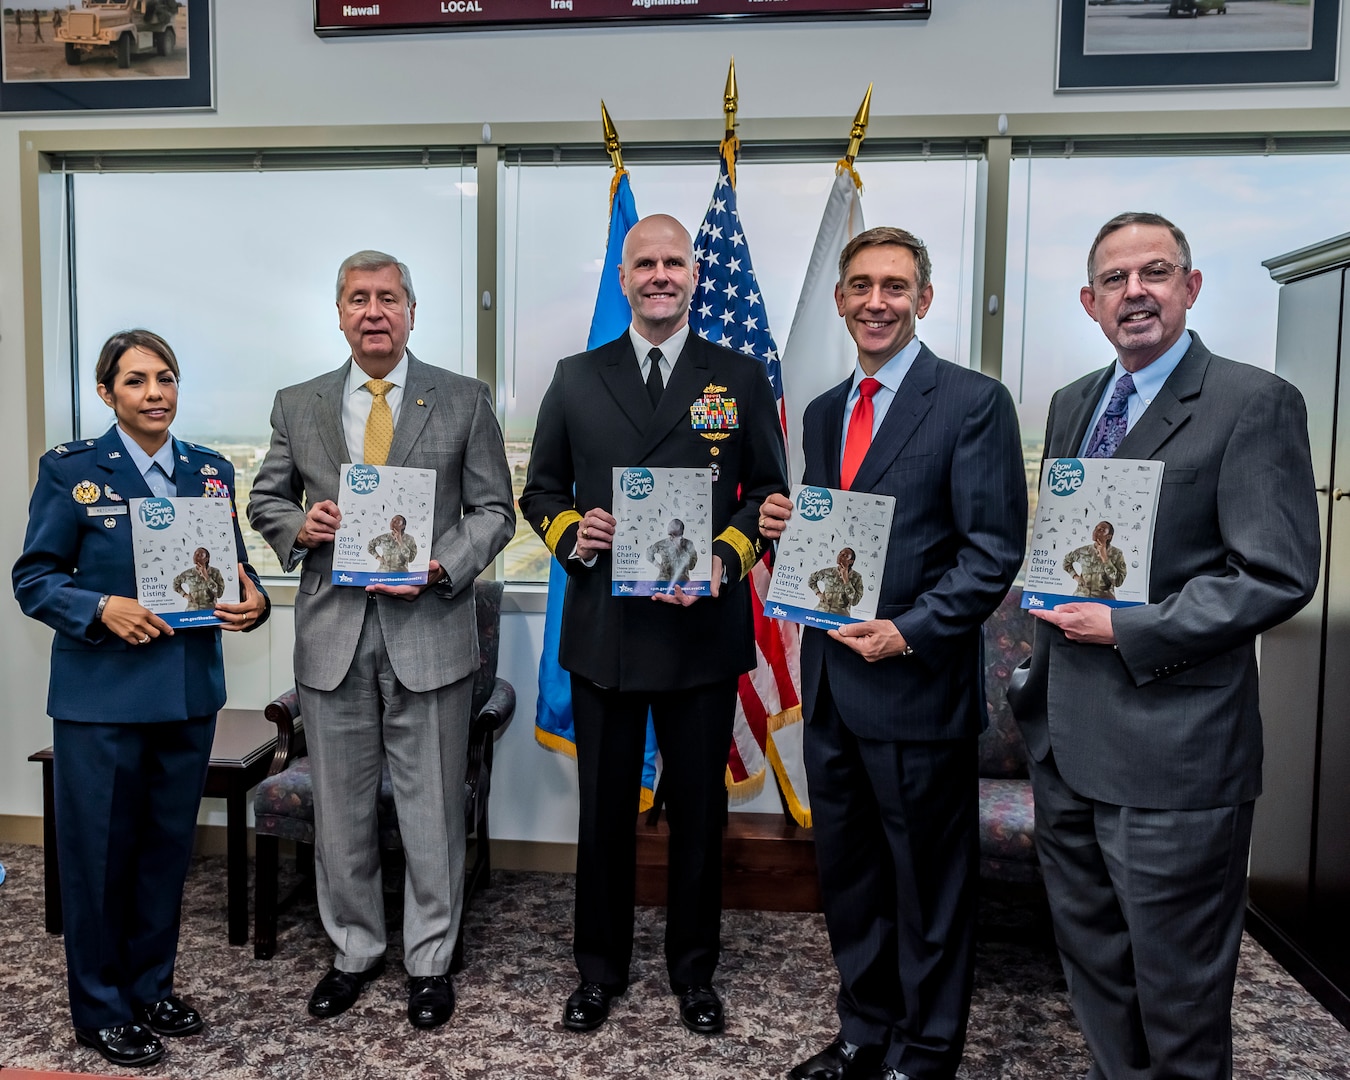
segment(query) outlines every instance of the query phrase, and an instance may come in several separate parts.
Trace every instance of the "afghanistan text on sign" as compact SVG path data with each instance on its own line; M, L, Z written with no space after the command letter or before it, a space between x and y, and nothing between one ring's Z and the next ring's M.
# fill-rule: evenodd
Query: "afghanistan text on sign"
M608 23L674 22L726 17L772 19L841 18L928 18L932 0L708 0L383 0L352 3L347 0L314 0L315 31L322 34L527 27Z

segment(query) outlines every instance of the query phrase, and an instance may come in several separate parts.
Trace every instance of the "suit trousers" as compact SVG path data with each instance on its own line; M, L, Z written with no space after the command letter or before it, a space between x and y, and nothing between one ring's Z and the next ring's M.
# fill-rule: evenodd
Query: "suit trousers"
M473 679L469 677L431 691L415 693L402 686L389 661L375 605L403 600L369 599L354 658L344 680L331 692L297 684L311 762L315 805L317 899L322 921L337 950L335 967L354 973L373 967L385 952L386 935L377 821L377 798L383 763L388 762L406 863L403 928L405 969L414 977L448 973L462 911L465 850L464 786Z
M597 982L616 994L627 988L633 944L636 862L636 830L647 715L650 707L660 751L669 828L668 895L665 952L672 989L710 983L720 955L722 837L726 816L725 767L731 744L737 679L665 693L607 690L575 675L571 680L580 792L580 812L576 885L574 954L581 980Z
M886 1047L885 1064L919 1080L954 1077L963 1051L973 986L976 888L978 877L978 794L976 738L918 741L864 739L852 733L841 716L827 684L822 686L803 738L825 918L840 981L837 1005L843 1037L853 1043Z
M54 795L70 1004L74 1026L97 1029L133 1022L133 1005L153 1003L172 994L183 889L190 862L215 727L215 716L173 722L109 724L54 720Z
M1149 810L1097 802L1076 793L1060 775L1052 755L1031 765L1036 811L1035 838L1051 906L1055 933L1074 1011L1095 1062L1088 1076L1094 1080L1226 1080L1232 1076L1231 1006L1245 912L1247 868L1254 804L1195 810Z

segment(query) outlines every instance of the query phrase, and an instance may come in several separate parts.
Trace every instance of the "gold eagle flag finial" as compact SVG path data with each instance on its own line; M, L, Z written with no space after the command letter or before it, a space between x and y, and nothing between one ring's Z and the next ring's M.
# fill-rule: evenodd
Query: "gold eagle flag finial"
M854 162L864 140L870 119L870 102L874 84L870 83L868 89L853 121L850 133L850 140L845 154L836 165L836 176L847 172L851 175L857 188L861 190L862 182L854 166Z

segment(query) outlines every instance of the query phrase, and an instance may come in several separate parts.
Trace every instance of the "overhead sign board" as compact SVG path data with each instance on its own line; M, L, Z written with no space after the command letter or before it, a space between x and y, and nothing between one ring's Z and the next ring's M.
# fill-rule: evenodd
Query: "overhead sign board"
M315 32L321 35L424 32L428 31L674 23L713 19L801 20L806 19L927 19L931 10L931 0L703 0L357 0L314 0Z

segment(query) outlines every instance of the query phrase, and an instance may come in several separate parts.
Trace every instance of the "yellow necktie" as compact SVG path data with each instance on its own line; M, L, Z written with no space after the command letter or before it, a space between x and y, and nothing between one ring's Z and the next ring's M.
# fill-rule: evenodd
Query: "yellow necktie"
M371 465L382 465L386 463L393 437L394 427L392 413L385 395L396 385L388 380L372 379L364 384L373 397L366 425L364 444L364 462Z

